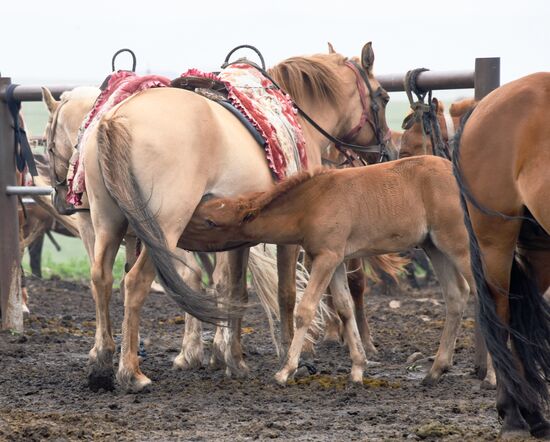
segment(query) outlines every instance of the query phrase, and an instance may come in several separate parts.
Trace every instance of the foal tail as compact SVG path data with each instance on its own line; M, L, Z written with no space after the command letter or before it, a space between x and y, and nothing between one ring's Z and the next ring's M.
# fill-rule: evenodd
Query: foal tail
M221 310L214 299L207 298L204 294L195 292L185 283L177 271L173 260L179 258L168 249L165 236L155 216L149 208L131 167L131 136L125 125L117 118L102 121L99 127L97 137L100 170L106 187L109 193L126 217L130 225L144 244L153 262L159 280L166 292L183 310L202 321L216 324L228 319L229 312Z
M527 410L534 410L544 403L548 403L549 397L546 383L550 377L550 308L539 292L536 282L530 274L527 262L522 261L516 252L511 271L509 300L510 320L509 326L503 324L497 314L494 300L483 267L481 251L472 224L466 201L486 215L505 216L484 207L474 198L463 179L459 165L460 151L460 140L465 124L473 109L465 115L454 139L453 172L459 186L461 203L463 209L465 225L469 234L471 265L477 288L480 326L498 376L498 381L503 384L513 398ZM518 369L517 360L507 344L509 334L523 369L523 375Z

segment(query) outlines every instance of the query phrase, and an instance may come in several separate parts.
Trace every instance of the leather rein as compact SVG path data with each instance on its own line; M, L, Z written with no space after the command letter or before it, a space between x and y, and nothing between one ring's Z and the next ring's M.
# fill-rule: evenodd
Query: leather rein
M331 142L346 158L346 163L352 163L355 159L346 151L348 149L361 154L370 153L378 154L379 158L378 162L383 162L390 159L387 147L387 143L389 139L389 130L385 135L381 130L378 112L380 108L377 100L382 94L384 90L380 85L375 92L372 88L367 74L359 64L352 60L346 60L345 64L356 74L356 82L359 92L363 110L359 123L342 139L337 138L326 131L307 114L297 103L293 103L300 115L320 133ZM371 125L376 138L377 144L368 146L357 145L347 141L352 139L357 135L367 122ZM266 78L270 80L274 87L286 93L268 73L264 68L245 59L239 60L235 63L247 63L261 72ZM370 95L370 106L367 105L367 97ZM223 68L234 63L224 63ZM361 156L360 159L365 165L366 163ZM368 90L368 96L365 90L365 84ZM373 117L369 119L369 110Z

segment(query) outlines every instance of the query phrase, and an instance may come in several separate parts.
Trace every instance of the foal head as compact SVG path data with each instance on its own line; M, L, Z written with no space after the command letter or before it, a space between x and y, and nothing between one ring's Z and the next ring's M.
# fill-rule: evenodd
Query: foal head
M55 189L54 203L61 214L69 209L64 202L67 191L67 178L69 167L69 162L73 154L77 141L78 130L85 116L91 109L100 91L93 87L80 87L63 93L60 101L56 101L46 87L42 88L44 102L49 112L49 117L46 129L46 138L50 167L50 177L52 185Z

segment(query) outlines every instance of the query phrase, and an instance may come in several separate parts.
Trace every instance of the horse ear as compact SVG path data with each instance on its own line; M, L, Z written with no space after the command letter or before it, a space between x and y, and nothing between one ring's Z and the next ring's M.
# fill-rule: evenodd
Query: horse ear
M362 67L366 70L369 75L372 74L372 70L374 62L374 53L372 47L372 42L367 42L369 43L365 44L362 50L361 57L361 61Z
M252 221L257 217L258 213L258 209L253 209L248 211L247 212L242 219L242 223L248 223Z
M43 101L46 105L50 114L53 114L58 107L60 102L55 100L49 89L45 87L42 87L42 95Z
M415 122L414 117L415 113L411 113L407 116L406 116L404 120L403 119L402 128L403 130L407 130L411 128Z
M436 110L436 113L443 113L444 109L444 107L443 103L438 100L438 99L434 97L432 100Z
M328 43L328 50L329 54L331 54L336 53L336 52L333 46L329 41Z

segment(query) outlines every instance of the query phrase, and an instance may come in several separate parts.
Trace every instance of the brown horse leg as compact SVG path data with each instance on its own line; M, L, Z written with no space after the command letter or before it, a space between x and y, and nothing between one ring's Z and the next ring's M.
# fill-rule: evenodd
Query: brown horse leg
M122 232L102 232L97 234L94 253L91 268L91 287L96 309L96 325L95 344L89 354L88 382L91 389L95 391L101 388L108 389L113 389L113 364L112 357L115 349L115 345L112 334L109 310L109 304L112 292L113 276L112 271L113 265L122 237Z
M458 270L457 266L447 255L437 248L431 242L427 242L423 247L429 257L442 289L446 306L446 317L438 351L433 364L429 372L422 382L423 385L433 385L438 382L442 375L449 370L452 365L454 350L462 316L466 305L469 294L469 288L467 283Z
M352 305L352 300L348 284L348 277L346 274L346 266L342 263L335 271L330 284L332 294L337 313L343 321L345 338L349 349L352 362L352 367L350 375L352 382L362 382L363 378L363 374L366 364L366 357L364 348L362 344Z
M352 299L354 303L355 318L362 342L366 352L372 354L378 353L378 351L374 345L372 339L370 329L367 318L365 308L364 298L367 285L366 275L363 266L363 262L361 258L357 258L348 261L347 263L348 269L347 278Z
M296 266L299 250L299 246L277 246L277 265L279 278L278 295L281 325L281 341L284 353L292 340L294 331L293 326L293 314L296 301Z
M510 317L509 292L510 277L514 252L519 232L520 226L518 222L501 220L494 217L485 216L475 212L471 219L477 234L478 242L483 262L485 277L490 289L491 295L495 304L495 311L500 320L505 326L509 325ZM502 421L501 438L518 437L528 437L528 428L515 399L511 396L504 383L499 381L499 371L496 369L497 383L497 410ZM502 331L498 333L501 342L500 346L505 347L509 337L507 331Z
M244 248L233 251L227 252L228 265L227 284L229 295L229 303L235 305L245 305L248 300L248 296L246 284L246 275L249 252L249 248ZM226 368L226 376L244 377L250 372L244 360L241 342L241 338L242 316L230 320L228 328L223 332L225 340L225 348L224 361Z
M140 254L136 262L125 277L124 281L125 285L124 316L122 327L123 332L119 367L117 374L117 380L125 391L135 392L140 391L151 383L151 380L142 373L139 367L138 350L140 313L143 304L150 291L150 287L155 275L155 270L152 262L146 249L143 249Z
M299 359L306 334L316 313L317 306L332 277L334 271L341 262L341 258L333 252L327 252L313 258L312 269L309 282L302 298L296 309L295 316L295 329L291 344L285 359L285 364L275 375L276 381L281 384L286 384L288 377L294 373L298 365Z

